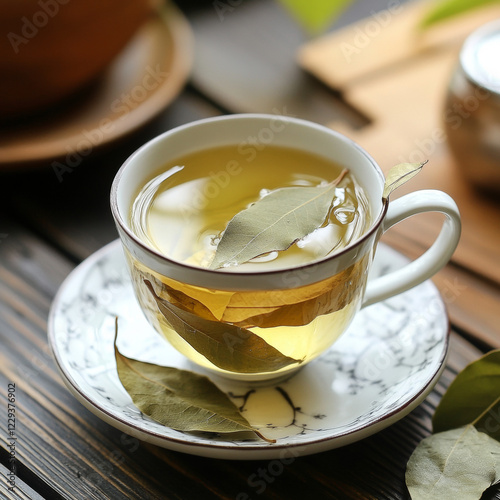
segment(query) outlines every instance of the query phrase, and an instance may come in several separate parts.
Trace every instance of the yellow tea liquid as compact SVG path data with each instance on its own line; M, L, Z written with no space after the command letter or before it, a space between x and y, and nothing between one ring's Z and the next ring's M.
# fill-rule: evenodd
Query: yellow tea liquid
M297 150L268 145L253 155L245 154L236 146L219 147L194 153L170 162L140 190L131 210L131 227L141 240L171 259L202 267L209 267L221 234L232 217L273 190L290 186L318 186L329 183L338 177L343 168L327 159ZM366 281L366 256L350 268L321 282L306 286L286 282L286 276L276 283L276 290L241 292L196 287L178 282L154 272L129 257L137 295L149 319L179 351L200 365L222 372L250 373L248 366L238 367L238 362L219 365L215 356L200 352L200 346L193 346L174 329L174 323L162 314L150 291L144 287L144 280L149 280L158 295L192 319L196 317L208 328L217 321L239 328L238 336L254 334L285 356L302 362L310 360L326 349L343 331L358 309ZM323 258L346 246L366 232L370 222L369 205L363 190L349 172L336 188L329 215L323 225L282 252L270 252L241 265L224 268L219 271L256 272L273 269L291 268ZM297 367L298 363L276 369L273 364L268 371L280 374Z

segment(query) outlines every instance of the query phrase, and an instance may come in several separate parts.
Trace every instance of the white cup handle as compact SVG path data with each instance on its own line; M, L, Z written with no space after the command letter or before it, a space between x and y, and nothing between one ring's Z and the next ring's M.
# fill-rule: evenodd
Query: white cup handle
M384 232L401 221L416 214L428 212L440 212L446 216L439 234L430 248L422 255L399 270L369 281L367 285L362 306L364 307L401 293L417 285L430 278L448 263L460 239L461 227L460 215L457 205L451 197L441 191L427 190L414 192L390 202L386 216L383 222L382 231Z

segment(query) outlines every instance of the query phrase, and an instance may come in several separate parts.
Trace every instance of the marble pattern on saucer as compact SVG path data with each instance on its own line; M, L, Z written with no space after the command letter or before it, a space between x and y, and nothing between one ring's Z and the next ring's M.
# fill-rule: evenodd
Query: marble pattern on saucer
M179 432L166 427L143 415L134 405L118 379L113 349L114 317L119 316L119 348L123 354L141 360L195 371L200 370L171 347L148 324L135 300L120 244L117 240L91 256L69 275L53 303L49 325L49 341L64 381L76 398L101 419L131 435L169 449L210 457L238 459L266 459L283 457L285 452L303 455L343 446L373 434L403 417L421 402L433 387L443 370L448 346L448 321L444 305L438 291L430 281L394 298L361 310L349 329L330 350L285 381L266 386L235 382L212 376L212 380L232 397L250 423L278 442L270 444L254 438L253 434L238 436ZM383 274L404 264L405 258L386 246L380 244L372 275Z

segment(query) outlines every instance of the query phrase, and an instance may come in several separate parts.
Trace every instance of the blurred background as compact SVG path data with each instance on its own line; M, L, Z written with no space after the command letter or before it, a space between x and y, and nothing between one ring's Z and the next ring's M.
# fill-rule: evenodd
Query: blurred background
M124 160L144 142L168 129L201 118L229 113L258 112L292 115L318 122L350 136L374 156L385 171L398 162L431 160L425 170L405 189L434 188L446 191L457 200L464 216L464 234L454 262L498 284L499 208L496 199L500 183L498 105L496 86L481 82L481 71L488 68L488 53L496 54L495 36L481 58L483 66L465 73L460 64L460 52L466 39L476 29L500 17L500 1L443 0L439 2L393 0L309 1L288 0L130 1L124 9L119 2L87 2L83 5L59 0L28 0L2 4L1 24L0 205L5 222L1 232L8 235L10 225L19 223L76 264L117 236L109 210L109 190L113 177ZM411 257L420 252L434 239L438 225L432 218L421 217L388 233L388 242ZM497 337L497 322L488 319L486 330L469 318L463 318L463 326L486 340ZM485 242L483 254L477 259L478 242Z

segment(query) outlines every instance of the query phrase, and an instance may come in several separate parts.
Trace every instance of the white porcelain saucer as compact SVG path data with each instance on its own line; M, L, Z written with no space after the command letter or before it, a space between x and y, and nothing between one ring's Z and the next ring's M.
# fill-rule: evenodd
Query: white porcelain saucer
M123 354L141 360L196 371L200 371L163 340L146 321L134 297L120 243L115 241L89 257L69 275L54 300L49 321L49 341L62 376L69 389L84 406L109 424L137 438L169 449L202 456L227 459L272 459L311 454L346 445L366 437L396 422L421 403L437 381L444 367L448 347L449 327L444 304L436 288L430 281L392 299L363 309L348 330L330 350L287 380L268 386L253 385L212 377L213 381L234 400L250 423L267 436L278 441L273 445L246 434L240 439L216 434L186 433L167 428L143 415L133 404L117 377L113 346L115 316L120 317L119 347ZM378 275L403 265L407 260L388 246L379 245L372 273Z

